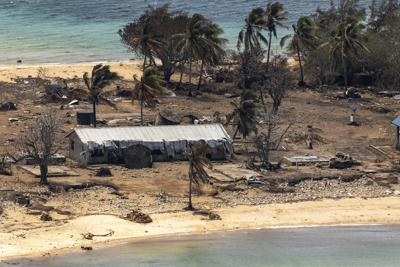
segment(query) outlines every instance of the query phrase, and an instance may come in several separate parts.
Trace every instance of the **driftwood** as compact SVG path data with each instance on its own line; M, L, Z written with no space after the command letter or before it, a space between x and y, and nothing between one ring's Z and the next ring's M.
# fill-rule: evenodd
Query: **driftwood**
M115 233L114 232L113 230L110 230L110 232L105 234L93 234L89 232L89 233L82 234L83 238L83 239L92 240L93 240L94 237L104 237L111 236Z

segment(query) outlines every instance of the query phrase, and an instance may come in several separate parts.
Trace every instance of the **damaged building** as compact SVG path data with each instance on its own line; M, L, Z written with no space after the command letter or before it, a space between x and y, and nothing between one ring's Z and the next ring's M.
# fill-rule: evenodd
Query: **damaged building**
M83 163L90 164L110 163L121 164L121 163L133 168L150 167L153 162L159 162L185 160L185 152L191 143L204 142L209 146L210 155L206 155L212 160L224 160L230 157L232 153L232 140L224 128L221 124L205 124L203 125L180 125L158 126L134 127L94 128L77 128L66 136L69 140L69 154L70 158Z

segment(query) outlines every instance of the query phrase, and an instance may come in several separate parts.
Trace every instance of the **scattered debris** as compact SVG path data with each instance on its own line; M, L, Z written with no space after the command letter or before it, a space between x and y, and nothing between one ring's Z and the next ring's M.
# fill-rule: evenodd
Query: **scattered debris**
M48 214L49 213L43 212L40 217L40 220L43 221L52 221L52 217Z
M0 111L4 111L17 110L17 104L16 104L12 102L5 102L7 103L2 103L0 106Z
M350 167L361 165L361 163L355 160L348 154L345 154L340 152L336 154L334 158L330 159L329 163L329 167L335 169L343 169L352 168Z
M95 174L95 176L104 177L108 177L113 176L111 172L110 168L107 168L103 167L99 169L98 169Z
M140 223L145 224L153 222L150 216L139 211L133 210L133 211L127 214L126 219L132 221L137 222L135 223Z
M222 220L222 218L216 213L211 211L205 210L197 210L193 212L193 215L198 215L202 216L207 217L208 220Z
M19 195L21 196L17 196L15 199L15 201L17 204L26 206L30 205L31 202L29 197L24 195Z
M89 233L82 234L83 239L89 240L93 240L94 237L103 237L112 236L115 232L113 230L109 230L109 233L103 234L93 234L89 232Z
M19 118L8 118L9 122L18 122L19 120Z
M309 166L318 164L319 165L329 165L329 159L328 157L310 156L293 156L291 157L284 157L281 161L282 164L285 164L291 166Z

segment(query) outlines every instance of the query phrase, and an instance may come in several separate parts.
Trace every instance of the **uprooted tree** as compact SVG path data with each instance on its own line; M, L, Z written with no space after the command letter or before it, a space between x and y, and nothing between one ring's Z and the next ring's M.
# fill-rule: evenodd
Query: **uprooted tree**
M33 158L35 162L40 168L40 183L46 185L48 184L47 176L48 172L48 166L51 160L52 156L54 156L60 148L61 141L61 135L60 128L62 124L59 113L55 110L49 110L43 113L32 122L29 125L24 134L20 139L17 145L18 152L25 157Z

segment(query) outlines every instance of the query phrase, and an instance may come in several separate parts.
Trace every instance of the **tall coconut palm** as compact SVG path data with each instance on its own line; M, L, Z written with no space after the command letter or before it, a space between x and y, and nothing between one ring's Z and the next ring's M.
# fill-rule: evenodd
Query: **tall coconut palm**
M201 60L200 76L198 81L197 90L199 90L201 85L204 66L206 62L212 65L217 64L220 59L222 58L225 53L224 49L224 45L227 43L227 39L221 37L224 31L216 24L210 21L206 24L203 29L204 39L203 44L200 48Z
M305 50L314 48L317 46L318 38L315 32L315 26L313 22L310 17L300 17L298 20L296 26L294 23L292 26L293 30L293 34L285 36L281 40L281 47L284 46L287 39L291 38L288 48L290 51L296 53L298 59L300 71L300 75L299 86L305 86L304 78L304 74L302 60L302 56L304 58Z
M256 50L260 50L263 44L268 45L268 40L262 35L263 28L266 22L265 19L265 12L263 8L254 8L249 14L245 20L245 24L241 31L239 32L237 45L237 49L240 50L243 44L244 46L244 52L251 53Z
M239 102L232 102L233 110L227 117L227 121L228 123L232 122L236 127L233 137L234 140L239 132L244 139L248 136L253 132L257 133L257 129L256 124L257 124L256 117L256 110L255 97L250 91L246 90L242 94Z
M206 42L204 38L204 27L206 27L208 23L208 20L200 14L194 14L191 18L188 24L184 33L174 35L173 38L176 42L175 46L177 50L181 54L186 56L187 54L189 65L189 84L191 85L192 81L192 64L194 59L199 58L201 48L206 46L205 44ZM191 86L190 87L189 95L191 95Z
M87 88L86 94L89 95L90 100L93 106L93 126L96 127L96 106L99 101L102 101L109 105L116 107L113 103L102 96L103 92L103 89L113 81L119 78L118 73L110 71L110 65L105 65L99 64L94 66L91 73L91 77L90 78L88 72L84 72L83 79L85 84Z
M164 86L163 88L164 81L160 72L154 67L147 67L143 72L143 74L140 80L134 75L133 77L136 83L133 93L132 101L137 100L140 102L140 109L141 125L144 126L143 109L145 103L149 106L155 106L154 98L163 93L165 93L168 91Z
M265 27L268 32L268 39L267 62L267 71L268 69L270 60L271 48L272 37L278 38L277 32L277 27L287 28L283 22L287 20L288 18L288 13L284 10L284 6L281 2L277 2L271 3L270 1L267 5L265 12Z
M330 55L333 65L341 65L343 71L344 85L345 86L344 97L348 96L347 95L348 79L348 65L349 61L353 58L357 58L361 52L369 52L368 48L364 44L365 40L363 35L363 31L365 27L360 21L354 17L350 17L343 21L339 22L330 39L326 42L321 45L323 47L328 45Z
M194 183L198 185L201 183L209 183L209 176L205 169L206 168L212 168L212 164L207 157L207 154L209 154L209 149L207 145L203 143L196 143L191 145L186 153L187 160L189 161L189 173L188 171L189 179L189 186L188 203L187 210L193 210L192 199L192 184Z
M157 31L152 30L152 27L150 23L149 19L147 19L142 27L136 29L135 34L131 34L128 39L121 29L119 33L124 43L129 46L131 50L132 50L137 54L143 56L144 58L142 66L143 70L146 68L146 63L148 58L150 63L155 65L155 61L153 55L153 51L155 51L164 45L160 38L153 33Z

